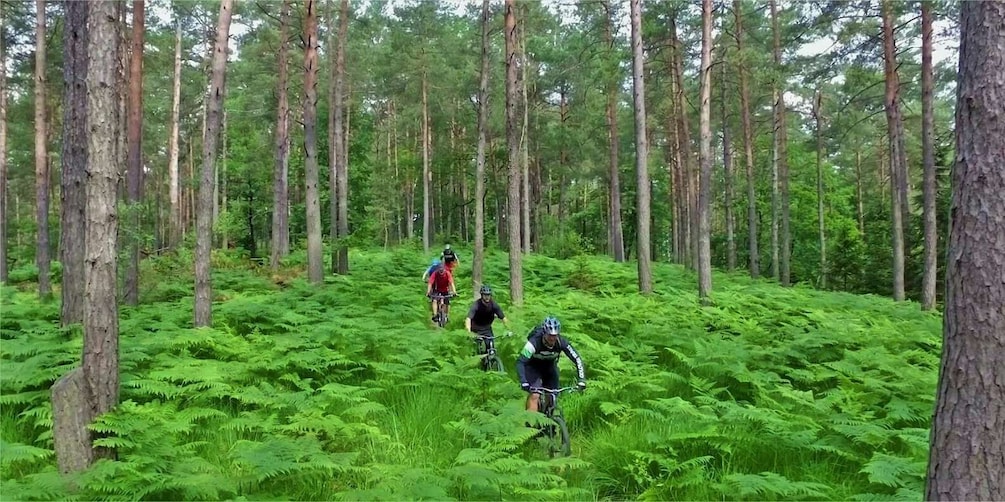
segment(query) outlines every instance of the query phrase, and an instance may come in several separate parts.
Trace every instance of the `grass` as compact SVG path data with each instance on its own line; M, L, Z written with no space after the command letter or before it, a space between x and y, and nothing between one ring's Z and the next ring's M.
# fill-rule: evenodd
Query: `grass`
M920 496L939 357L941 322L939 316L882 298L777 286L739 274L715 273L714 306L701 308L694 293L695 276L679 266L656 264L654 296L635 294L635 266L590 256L561 261L534 255L525 258L525 306L510 306L505 253L489 252L486 274L517 335L496 340L507 374L483 374L462 323L468 301L456 301L446 330L432 328L420 276L430 258L408 249L352 251L352 274L312 286L302 279L303 254L293 256L276 275L228 254L214 254L214 327L192 330L191 267L165 256L146 261L141 306L121 309L121 407L99 420L106 442L119 450L117 461L102 461L76 479L76 493L55 472L48 387L80 360L80 331L58 329L58 304L38 304L29 287L3 288L0 309L0 491L14 499L472 499L566 500L603 499L710 500L905 498ZM562 398L573 441L573 457L549 461L529 428L512 364L528 330L549 313L561 317L564 332L586 361L589 386L585 393ZM470 263L464 263L455 277L462 298L470 298ZM571 364L562 360L563 382L572 381Z

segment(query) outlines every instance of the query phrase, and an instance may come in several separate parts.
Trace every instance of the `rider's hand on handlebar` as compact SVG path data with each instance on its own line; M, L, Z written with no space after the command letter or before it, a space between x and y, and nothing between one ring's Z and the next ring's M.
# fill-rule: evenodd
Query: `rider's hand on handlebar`
M528 383L521 383L521 389L524 391L529 393L530 391L530 384Z
M580 380L577 382L577 386L578 390L582 391L585 390L586 386L586 384L585 380Z

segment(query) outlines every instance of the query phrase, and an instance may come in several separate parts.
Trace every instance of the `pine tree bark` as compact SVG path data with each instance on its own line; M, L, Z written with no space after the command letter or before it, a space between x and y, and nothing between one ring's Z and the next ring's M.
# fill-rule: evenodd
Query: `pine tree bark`
M346 71L345 54L348 41L347 36L349 12L348 0L341 0L339 12L338 40L336 49L334 102L334 137L333 148L337 152L335 177L337 192L337 246L334 242L332 247L337 248L337 256L333 255L333 261L337 258L336 274L344 275L349 273L348 246L346 240L349 236L348 215L348 123L343 127L343 117L346 113L343 92Z
M180 244L182 235L181 202L179 187L179 129L180 107L181 71L181 51L182 29L181 18L175 19L176 27L176 33L174 63L174 75L172 93L171 130L169 139L168 158L170 213L169 220L169 247L174 248Z
M824 146L822 136L822 118L821 114L822 102L822 97L821 93L818 89L815 94L813 108L813 115L815 120L816 146L817 195L818 229L820 252L820 259L819 263L820 271L820 289L827 289L827 267L825 211L825 197L822 160Z
M711 89L711 52L712 0L702 0L702 33L701 56L700 109L699 115L700 139L699 149L700 163L698 206L699 225L698 230L698 289L699 297L704 303L708 302L712 289L710 235L710 201L712 166L710 101Z
M478 97L478 120L475 187L475 221L474 254L472 266L472 287L473 295L477 293L483 281L485 216L485 174L487 131L487 122L489 111L489 104L488 81L490 70L490 61L489 57L490 43L489 35L491 19L489 0L483 0L481 8L481 64Z
M38 271L38 293L40 298L45 299L51 296L49 234L48 214L49 210L49 174L46 137L47 139L45 78L46 58L46 29L45 0L36 0L36 30L34 98L34 120L35 142L34 157L35 163L36 213L36 267Z
M637 227L638 284L640 292L644 294L651 294L653 290L650 236L651 214L650 206L651 202L650 185L648 171L648 144L646 132L646 119L645 94L643 73L644 62L642 42L641 7L641 0L630 0L633 61L633 94L635 122Z
M527 22L518 24L519 36L519 52L520 66L519 70L520 92L520 106L522 114L520 149L521 157L520 161L521 167L521 201L520 208L522 253L530 254L530 204L529 163L529 105L527 97L527 80L529 60L526 50L526 30ZM526 19L528 11L524 3L521 15Z
M742 8L741 0L734 0L733 7L739 63L738 69L740 84L741 112L742 128L745 157L747 201L749 271L752 278L758 278L760 274L760 260L758 240L757 202L756 198L754 170L753 138L750 109L750 101L747 77L748 67L743 47Z
M196 213L195 282L194 325L197 327L210 326L212 322L212 293L211 274L212 216L214 196L216 192L214 181L217 147L222 119L222 113L230 22L233 9L233 0L221 0L211 67L211 88L207 110L207 125L202 154L202 163L198 193L198 205Z
M672 62L674 75L675 91L674 106L678 131L677 140L679 148L680 187L681 221L683 229L683 260L687 267L697 270L698 221L697 208L697 189L693 173L698 172L694 165L694 158L684 90L683 63L683 47L678 37L677 30L676 17L670 19L670 31L672 47Z
M788 181L789 183L787 144L787 115L784 97L785 89L784 81L776 81L774 85L775 127L774 179L773 190L779 194L773 199L778 201L775 211L778 216L778 225L773 225L773 231L776 226L780 226L779 231L775 231L773 241L777 241L780 256L776 275L782 286L790 286L791 248L790 211ZM778 19L777 5L775 1L771 0L769 4L772 20L774 64L778 72L782 74L780 31Z
M280 44L277 62L278 68L278 77L277 88L278 102L275 143L275 162L273 174L273 206L270 265L273 271L278 270L281 259L289 254L289 162L291 142L289 133L290 111L288 93L288 61L290 0L283 0L280 12Z
M508 151L508 203L507 214L509 251L511 303L515 306L521 306L523 302L521 239L521 218L520 203L521 185L520 152L518 108L518 67L519 61L517 33L516 4L515 0L505 0L505 10L504 27L506 62L506 127Z
M608 129L609 153L609 223L611 230L611 249L615 262L625 262L624 236L621 214L621 198L619 164L619 142L617 118L617 103L619 91L619 72L615 67L607 77L606 91L607 99L605 112ZM610 0L602 0L601 5L605 12L604 35L604 42L606 46L607 66L616 56L613 35L614 13Z
M61 304L61 324L65 326L75 323L82 323L84 318L84 247L80 245L85 239L86 176L88 135L85 125L88 117L88 100L86 83L88 68L88 5L84 2L67 2L65 6L64 42L63 53L65 58L63 71L64 81L62 148L60 248L62 265Z
M947 255L947 279L943 350L931 439L926 500L1005 500L1005 327L1005 220L1005 123L1002 119L1002 104L1005 98L1005 1L962 2L961 7L961 35L956 110L956 163L952 175L951 227Z
M427 77L425 69L423 69L421 77L421 95L422 117L421 131L422 157L423 168L422 172L423 186L423 247L425 252L428 252L431 244L432 220L432 205L431 192L432 174L430 168L430 147L429 143L430 135L429 127Z
M861 161L861 152L858 146L856 146L855 154L856 178L857 217L859 233L863 238L865 234L864 213L864 202L863 183Z
M306 37L304 73L305 98L303 102L303 116L305 140L306 208L308 243L308 276L311 283L318 284L322 282L324 277L322 246L317 149L317 78L319 67L317 50L318 46L317 0L305 0L306 11L304 32Z
M883 0L882 15L884 46L884 71L886 87L885 98L885 108L888 125L888 134L890 149L891 202L893 255L893 296L896 301L903 301L905 297L905 229L907 225L906 216L906 161L902 131L902 119L899 106L899 80L896 67L897 63L895 59L896 50L894 38L892 6L889 0Z
M937 193L933 138L934 130L932 40L933 31L931 5L931 1L923 1L921 5L922 23L922 66L921 70L922 90L922 150L924 178L923 182L924 264L921 306L922 310L931 310L936 306L936 284L938 235L936 209L936 199Z
M734 201L733 168L733 162L732 145L728 117L726 110L726 60L725 47L723 47L723 57L721 63L722 74L721 95L721 113L723 161L725 192L724 196L727 249L727 270L733 270L736 266L737 254L735 236L735 219L733 207Z
M8 277L7 252L7 222L8 218L7 197L8 176L7 157L7 98L6 75L6 46L4 37L0 36L0 284L6 284ZM3 8L0 4L0 26L4 25Z
M132 227L128 240L129 263L126 273L124 299L127 305L137 305L139 298L139 275L141 216L140 205L142 197L142 132L143 98L144 0L132 0L132 30L128 86L127 149L127 201L130 206L131 220L128 225Z
M81 2L87 10L87 49L66 55L70 57L80 56L89 59L86 68L86 118L74 125L81 130L74 137L87 141L87 154L85 194L84 271L83 309L84 341L81 369L69 372L52 387L54 443L60 472L82 471L96 459L114 457L113 450L92 447L93 434L86 429L96 416L111 410L118 402L119 386L118 355L117 260L116 244L117 224L117 199L116 188L121 162L119 137L122 132L119 93L119 28L116 2ZM77 69L77 61L66 61Z

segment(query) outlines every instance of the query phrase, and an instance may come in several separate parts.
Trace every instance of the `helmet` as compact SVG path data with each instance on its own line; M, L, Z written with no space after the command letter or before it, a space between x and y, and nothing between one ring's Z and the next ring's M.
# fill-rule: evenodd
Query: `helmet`
M446 244L444 250L447 251L451 249L451 245L450 244Z
M482 285L479 291L480 295L492 295L492 291L490 287L487 285Z
M436 267L442 264L441 263L440 259L436 258L435 257L432 261L432 266L435 267Z
M544 319L542 326L546 334L555 335L559 334L561 325L558 319L553 316L549 316Z

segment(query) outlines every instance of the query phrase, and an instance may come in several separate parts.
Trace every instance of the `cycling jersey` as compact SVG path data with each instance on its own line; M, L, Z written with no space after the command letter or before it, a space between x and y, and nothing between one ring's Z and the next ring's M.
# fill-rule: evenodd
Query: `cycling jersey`
M472 331L478 333L478 332L487 331L491 332L491 325L495 318L504 319L504 314L500 306L492 299L488 304L479 299L474 303L470 309L467 317L471 319Z
M452 276L449 270L445 267L442 267L430 275L428 282L432 287L432 291L435 293L444 294L448 294L450 290L450 285L452 282Z
M535 374L553 367L557 369L558 360L562 352L575 363L578 380L585 380L585 372L582 360L579 355L572 346L565 338L558 336L556 343L553 347L547 347L543 341L544 331L543 326L538 326L530 334L527 341L518 358L516 366L521 383L535 384L529 380L528 370L533 368ZM553 384L557 386L557 377Z

